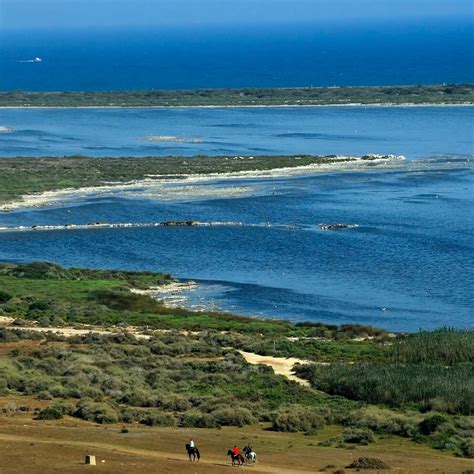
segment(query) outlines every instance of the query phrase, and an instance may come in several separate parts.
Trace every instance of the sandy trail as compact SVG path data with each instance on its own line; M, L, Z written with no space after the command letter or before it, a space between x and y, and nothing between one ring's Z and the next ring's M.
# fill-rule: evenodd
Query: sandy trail
M281 375L306 387L310 387L310 383L306 380L305 380L293 374L293 367L297 364L312 364L312 361L295 358L285 358L268 356L264 356L253 353L242 351L237 351L242 355L247 362L251 364L260 364L272 367L276 374Z
M43 333L48 333L50 332L61 336L68 337L81 336L89 334L93 334L110 336L115 335L132 335L139 339L149 339L152 337L147 334L143 334L132 330L119 332L100 329L96 329L88 328L80 329L68 327L41 327L33 326L29 327L17 326L7 326L11 329ZM2 317L0 323L2 323ZM10 319L9 317L4 319Z

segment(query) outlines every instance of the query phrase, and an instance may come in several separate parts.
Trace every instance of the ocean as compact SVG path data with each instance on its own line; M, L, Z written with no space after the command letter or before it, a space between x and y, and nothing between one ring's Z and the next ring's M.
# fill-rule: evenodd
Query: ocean
M194 279L199 289L189 292L185 304L195 308L212 308L255 316L336 323L363 323L403 332L442 326L472 327L474 304L474 246L473 107L412 107L270 108L244 109L0 109L0 125L12 130L0 135L0 147L2 156L90 154L98 157L164 155L226 154L331 153L341 154L390 153L405 155L406 159L380 167L370 166L357 170L343 168L299 175L236 178L216 177L177 186L175 191L138 184L125 192L81 193L46 206L0 214L0 226L82 224L90 222L158 222L168 220L195 220L222 225L187 227L118 228L8 232L0 232L0 260L15 261L47 260L70 266L165 271L183 279ZM322 231L317 225L323 223L346 223L358 226L338 231ZM168 138L151 141L142 139L151 136Z
M0 32L0 90L35 90L39 91L206 88L423 84L474 82L473 18L440 20L427 17L422 20L339 21L311 24L233 27L223 26L204 27L108 28L37 30L20 31L4 29ZM33 62L37 56L43 61Z

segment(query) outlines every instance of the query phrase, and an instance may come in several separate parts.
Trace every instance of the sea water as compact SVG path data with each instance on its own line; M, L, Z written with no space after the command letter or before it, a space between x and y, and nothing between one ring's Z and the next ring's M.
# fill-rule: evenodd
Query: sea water
M50 91L176 89L242 87L269 87L421 84L474 82L473 18L452 18L440 19L426 17L421 19L345 20L292 24L270 25L260 24L241 26L218 25L144 28L70 28L9 30L7 23L0 33L0 90L43 90ZM34 61L35 56L41 58L42 62Z
M70 266L164 271L184 279L196 280L199 288L190 298L188 304L258 316L337 323L365 323L393 330L413 330L443 326L471 327L473 322L474 266L473 206L474 202L472 108L431 107L423 108L355 108L120 110L0 110L1 124L17 130L1 135L3 154L60 155L83 152L95 146L95 156L132 154L138 158L149 154L254 153L337 153L393 153L406 155L406 160L394 166L368 167L358 170L333 170L305 175L211 180L200 184L200 192L188 191L169 199L159 199L145 187L132 193L89 194L36 209L24 209L0 215L0 226L105 222L158 222L172 219L236 223L240 225L0 232L0 260L22 261L47 260ZM197 137L202 141L175 144L178 150L159 150L169 144L150 144L139 137L149 134ZM321 231L320 223L347 223L359 226L339 231Z

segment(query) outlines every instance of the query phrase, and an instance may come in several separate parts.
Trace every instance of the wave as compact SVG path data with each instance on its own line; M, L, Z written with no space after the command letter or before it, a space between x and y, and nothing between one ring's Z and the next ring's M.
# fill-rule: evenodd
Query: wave
M186 221L169 221L142 223L135 223L131 222L123 223L116 223L96 222L84 224L43 225L0 227L0 232L13 232L63 230L81 230L104 229L127 228L180 227L249 227L272 228L287 230L301 230L305 227L286 224L258 223L245 223L237 221L200 221L188 220Z
M151 136L142 137L140 139L155 142L162 142L183 143L203 143L203 140L198 138L192 138L180 137L169 135L149 135Z

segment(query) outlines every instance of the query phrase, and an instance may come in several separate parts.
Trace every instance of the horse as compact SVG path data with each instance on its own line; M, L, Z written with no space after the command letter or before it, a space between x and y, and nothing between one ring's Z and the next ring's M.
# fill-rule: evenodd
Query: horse
M257 460L257 455L251 446L250 445L244 447L243 451L245 455L247 465L248 464L256 464Z
M231 457L232 463L233 466L237 465L236 464L240 466L245 464L245 460L243 456L241 454L235 455L233 451L230 448L227 452L227 455Z
M188 443L185 445L189 458L190 461L199 461L200 459L200 453L198 448L196 447L190 447L192 446Z

